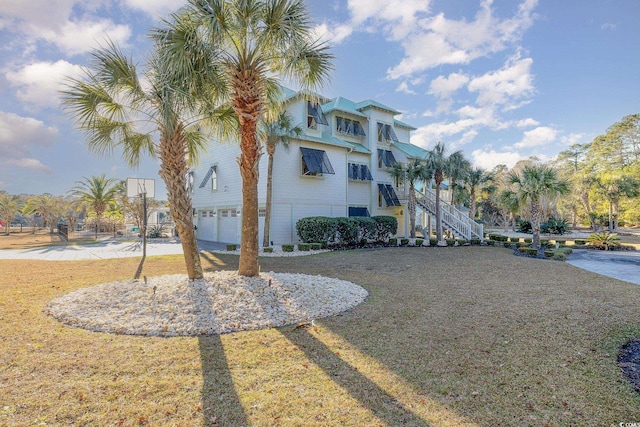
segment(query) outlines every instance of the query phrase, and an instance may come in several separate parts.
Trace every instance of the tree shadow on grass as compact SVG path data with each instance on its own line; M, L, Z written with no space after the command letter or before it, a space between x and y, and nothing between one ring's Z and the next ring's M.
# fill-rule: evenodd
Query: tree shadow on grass
M428 423L409 410L405 408L394 398L352 366L347 363L324 344L304 329L300 328L291 331L279 330L287 339L305 353L306 357L318 366L336 383L344 389L383 422L387 425L407 425L429 427Z
M134 276L134 279L139 279L144 266L145 258L147 258L143 256L141 260Z
M203 378L202 399L203 427L223 426L243 426L248 425L246 415L235 390L220 335L204 335L198 337Z

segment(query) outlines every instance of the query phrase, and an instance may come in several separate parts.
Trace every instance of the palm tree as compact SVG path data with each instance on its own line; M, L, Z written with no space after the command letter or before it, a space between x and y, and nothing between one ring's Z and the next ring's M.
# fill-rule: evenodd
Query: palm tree
M477 208L477 200L478 196L477 193L481 185L487 182L489 178L484 169L478 167L474 167L469 170L465 180L465 185L469 193L469 219L475 219Z
M410 238L416 238L415 229L416 206L415 183L431 179L431 172L423 160L415 159L407 163L406 167L399 163L395 163L389 171L389 173L393 179L406 179L409 184L409 190L407 208L410 221Z
M608 230L611 234L617 227L617 219L620 199L624 197L637 197L640 187L640 182L634 178L628 175L623 175L615 173L605 173L596 179L597 191L603 195L607 200L609 204L609 225Z
M533 247L540 248L541 201L543 197L552 199L560 195L568 194L570 190L567 182L558 178L557 172L553 169L545 165L533 164L529 165L525 165L520 173L512 172L509 175L509 182L513 185L515 193L521 205L529 202L533 236Z
M464 181L467 177L471 168L471 165L469 161L465 159L461 151L457 151L449 156L447 163L446 174L449 181L449 187L451 191L451 205L456 205L456 190L459 185L459 182Z
M516 216L520 208L520 200L517 194L513 191L508 189L504 189L499 193L498 198L498 204L504 213L504 217L505 231L508 231L509 222L511 219L512 229L515 232Z
M15 196L11 196L5 193L0 193L0 217L4 223L5 231L6 236L10 234L11 223L16 214L20 211L20 204L18 200Z
M113 185L116 180L112 178L106 178L105 174L98 176L94 176L90 178L84 177L82 181L77 181L75 186L70 190L71 195L76 197L88 206L89 206L96 216L96 229L95 236L97 237L100 224L100 220L110 204L115 202L116 193L116 187Z
M266 149L268 159L266 198L265 215L263 237L263 246L266 247L270 246L270 224L272 209L273 171L273 158L278 144L283 143L286 147L291 137L298 135L303 131L297 126L293 127L290 116L284 112L280 112L275 120L263 120L263 131Z
M51 194L45 193L46 194L34 196L29 198L23 208L23 213L30 215L38 214L42 218L44 227L49 227L49 231L52 235L56 224L64 210L64 206L63 202L60 198L52 196Z
M196 163L205 143L205 137L193 123L201 113L189 92L198 89L187 85L174 72L177 66L166 56L158 55L156 50L149 61L145 78L148 83L142 84L142 78L131 58L127 58L115 44L110 43L107 47L94 51L89 69L83 79L71 79L62 95L64 107L74 116L77 123L87 136L89 149L100 154L110 154L117 146L122 149L124 159L131 166L138 166L142 155L147 154L160 159L160 175L166 185L170 212L180 236L189 279L200 279L203 275L193 223L191 198L187 184L189 168ZM159 141L154 141L154 134Z
M260 143L257 137L257 127L269 100L276 100L278 89L278 78L282 77L289 82L299 82L305 92L313 90L325 82L332 67L332 55L328 53L327 46L313 39L313 27L303 0L192 0L180 14L173 15L173 21L166 29L157 31L154 37L163 44L163 49L171 64L181 67L184 80L198 85L203 82L208 83L209 95L237 116L241 154L238 161L242 180L243 205L241 247L238 274L248 276L259 275L258 252L258 167L261 151ZM230 132L218 123L213 123L216 132L221 136L229 136Z
M455 162L462 155L460 151L455 152L448 156L446 154L446 150L444 145L442 142L438 142L432 150L428 154L426 160L426 166L431 171L436 187L436 228L438 244L440 245L444 243L443 239L442 218L441 211L440 194L441 186L450 168L450 159L453 155Z

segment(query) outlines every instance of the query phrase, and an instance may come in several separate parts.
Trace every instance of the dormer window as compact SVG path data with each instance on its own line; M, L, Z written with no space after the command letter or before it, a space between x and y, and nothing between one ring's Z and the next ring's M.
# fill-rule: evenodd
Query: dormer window
M378 131L378 142L392 143L392 141L399 142L399 141L392 126L387 124L379 123L378 121L377 125Z
M336 119L336 128L337 132L351 136L358 137L367 137L362 126L359 121L345 118L337 116Z
M323 125L328 125L328 122L319 104L316 103L312 104L311 101L308 101L307 106L307 128L317 130L318 124Z

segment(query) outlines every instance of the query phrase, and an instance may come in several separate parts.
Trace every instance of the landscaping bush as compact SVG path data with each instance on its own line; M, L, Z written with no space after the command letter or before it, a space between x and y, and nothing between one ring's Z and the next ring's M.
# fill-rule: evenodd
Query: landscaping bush
M546 250L544 252L544 256L548 258L552 258L554 255L554 251Z
M550 241L547 239L541 239L540 242L541 246L548 246L548 245Z
M520 241L519 237L510 237L509 240L514 243L518 243Z
M585 245L587 242L587 240L583 239L575 239L574 241L575 245Z
M498 234L489 234L489 238L490 240L494 240L500 242L504 242L508 240L508 236L506 236Z
M319 216L314 217L308 217L298 220L296 224L296 231L299 238L302 242L306 243L326 241L334 241L336 233L336 229L337 225L334 218Z
M552 217L545 223L541 223L541 233L562 235L568 233L570 230L567 220L563 219L559 219Z
M264 253L273 253L273 248L271 247L264 247L263 250Z
M237 245L235 244L227 244L226 246L226 250L229 251L235 251L237 249Z
M403 238L400 241L400 245L403 246L407 246L409 242L409 239Z
M157 225L151 226L147 233L147 237L152 238L162 238L165 232L165 230L164 225L160 224L161 225Z
M369 217L350 217L355 223L358 229L358 234L357 238L361 245L367 244L369 240L376 240L376 222L373 218Z
M336 226L336 242L339 244L353 245L353 244L357 243L359 234L358 223L356 219L351 217L339 217L335 218Z
M517 242L516 245L516 247L521 248L525 247L529 247L530 243L522 242Z
M446 242L447 246L454 246L456 242L456 239L446 239Z
M415 244L417 246L422 246L424 242L424 240L422 239L416 239Z
M438 242L437 238L429 238L430 247L431 246L436 246Z
M396 238L390 238L388 242L390 246L397 246L398 244L398 239Z
M537 255L538 251L538 249L536 248L532 248L528 247L530 248L525 248L525 252L529 255Z
M457 239L458 245L461 246L467 244L467 240L465 239Z
M566 239L555 239L555 243L559 245L565 245L566 243Z
M293 252L294 250L294 245L292 244L283 244L282 247L283 252Z
M620 240L617 234L613 233L592 233L588 238L586 244L591 247L602 250L613 250L617 249L621 247Z
M374 237L375 241L380 242L384 242L391 236L397 233L398 224L396 218L392 216L373 216L372 218L375 222L375 233Z
M526 243L530 243L529 244L533 243L533 239L531 238L525 238L522 240Z
M472 238L470 241L470 244L473 245L479 245L481 244L481 240L476 238Z
M310 244L306 243L301 243L297 245L299 251L309 251L310 249Z
M310 249L313 250L321 250L323 247L321 243L311 243L310 245Z
M526 233L531 233L532 229L531 223L528 221L521 221L518 225L517 229L518 229L519 232Z
M487 240L487 245L491 246L495 246L497 243L497 241L493 240Z
M507 241L503 242L502 243L505 248L507 248L511 247L512 243L510 242L505 242Z

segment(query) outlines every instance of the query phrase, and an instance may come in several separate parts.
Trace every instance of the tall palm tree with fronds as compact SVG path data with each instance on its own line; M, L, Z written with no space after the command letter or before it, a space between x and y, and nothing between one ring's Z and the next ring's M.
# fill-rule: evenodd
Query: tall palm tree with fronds
M444 243L443 236L442 219L440 198L440 194L442 183L447 176L447 174L450 169L450 159L452 155L456 159L463 154L459 151L447 155L445 147L442 142L438 142L432 150L430 150L426 158L426 162L427 168L431 171L436 187L436 229L438 244L441 245Z
M533 237L533 247L540 248L541 201L543 197L551 200L560 195L568 194L570 190L568 183L560 178L555 170L545 165L535 164L530 165L525 165L520 173L512 172L509 175L509 182L513 186L513 190L520 201L520 206L529 203Z
M147 65L144 74L138 70L132 59L128 57L114 44L110 42L106 47L93 51L85 77L78 79L70 79L62 95L63 105L73 116L77 124L85 132L90 150L99 154L111 154L115 148L121 148L125 161L132 167L138 166L143 155L160 158L160 175L166 185L170 212L179 234L183 250L188 277L192 279L202 278L203 274L193 224L191 197L187 183L189 169L197 160L207 141L195 124L200 116L200 105L195 105L192 93L196 88L189 86L174 72L176 67L168 57L153 54Z
M515 231L516 216L521 207L521 202L517 194L513 191L509 189L504 189L499 193L498 198L498 205L503 212L504 219L505 231L509 231L508 230L509 221L511 220L512 230Z
M96 239L100 226L100 221L109 205L115 202L116 192L116 188L113 184L117 181L112 178L106 178L105 173L99 176L83 177L83 181L77 181L75 186L70 191L71 195L75 196L89 207L96 214Z
M266 150L268 157L267 180L266 197L265 216L263 234L263 246L266 247L270 246L270 225L272 210L273 176L273 162L276 149L279 144L287 145L292 137L299 135L302 131L300 127L292 125L291 117L284 112L280 112L274 120L267 119L262 121L263 126L261 130L265 143Z
M461 151L458 151L451 154L448 158L446 172L449 182L449 186L451 193L451 205L456 205L456 191L461 182L465 180L468 175L471 168L470 162L466 159L464 157Z
M247 276L259 275L258 252L258 167L261 151L257 126L270 101L277 98L279 77L291 82L299 82L305 91L313 90L325 83L332 68L332 56L325 45L313 39L313 27L303 0L190 0L188 6L173 17L167 28L156 32L155 38L163 44L163 49L171 63L181 68L185 81L209 83L210 92L221 102L220 107L227 106L235 113L239 127L240 156L238 160L242 182L242 223L241 250L238 273ZM221 137L230 135L220 123L212 123Z
M466 177L465 181L465 185L469 193L469 218L473 220L476 216L477 206L478 191L482 185L488 181L488 176L483 168L476 167L472 167Z
M410 223L410 238L415 238L416 236L415 230L416 206L415 184L418 182L423 182L431 178L431 172L424 161L417 159L413 159L408 162L406 166L400 163L395 163L389 171L389 173L393 179L406 179L409 184L409 190L407 206Z

